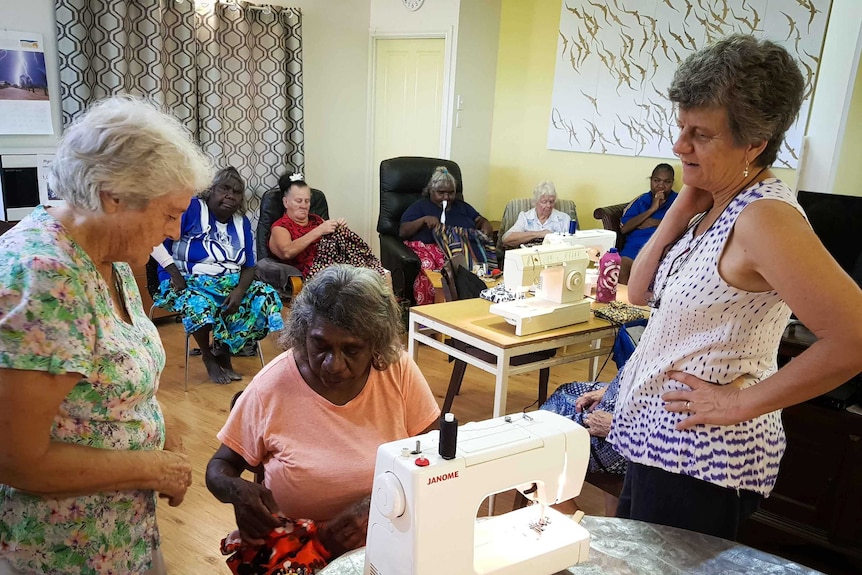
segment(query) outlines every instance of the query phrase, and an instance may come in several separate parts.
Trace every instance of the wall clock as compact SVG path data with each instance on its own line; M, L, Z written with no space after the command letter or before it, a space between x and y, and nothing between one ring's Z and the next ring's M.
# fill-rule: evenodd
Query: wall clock
M402 0L403 5L408 9L412 11L418 10L423 4L425 0Z

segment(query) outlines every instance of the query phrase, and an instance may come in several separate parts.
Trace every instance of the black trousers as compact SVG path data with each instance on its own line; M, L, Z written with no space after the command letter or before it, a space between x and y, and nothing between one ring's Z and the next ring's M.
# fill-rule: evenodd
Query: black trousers
M739 525L757 510L762 496L752 491L724 488L699 479L636 463L629 463L625 477L616 516L686 529L731 540L736 540Z

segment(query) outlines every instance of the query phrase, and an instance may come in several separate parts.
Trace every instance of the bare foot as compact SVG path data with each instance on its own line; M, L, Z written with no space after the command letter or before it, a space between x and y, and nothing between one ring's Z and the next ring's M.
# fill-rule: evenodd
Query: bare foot
M231 361L232 355L228 346L221 342L214 341L212 345L212 353L218 363L225 372L232 380L237 381L241 380L242 376L233 369Z
M210 354L203 354L202 357L203 362L207 370L210 380L217 384L229 384L232 380L231 376L222 368L217 359L217 358Z
M232 367L231 354L229 352L214 356L219 365L230 378L231 380L238 381L242 379L242 375L238 374Z

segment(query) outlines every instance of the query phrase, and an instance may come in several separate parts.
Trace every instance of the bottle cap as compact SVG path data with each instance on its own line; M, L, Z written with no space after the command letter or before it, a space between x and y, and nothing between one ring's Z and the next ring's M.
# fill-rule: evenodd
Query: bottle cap
M617 248L613 247L611 247L608 251L611 253L618 253L618 252Z

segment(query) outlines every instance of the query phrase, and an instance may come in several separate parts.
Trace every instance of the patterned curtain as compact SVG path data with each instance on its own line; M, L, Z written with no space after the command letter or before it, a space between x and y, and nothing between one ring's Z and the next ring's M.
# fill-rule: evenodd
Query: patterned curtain
M261 193L275 185L278 175L286 170L304 170L304 148L301 49L301 12L297 9L272 6L265 10L221 4L195 10L193 0L56 0L63 122L66 126L93 101L113 94L126 93L147 97L175 114L190 129L218 168L232 165L240 171L252 193L248 199L247 212L256 228Z

